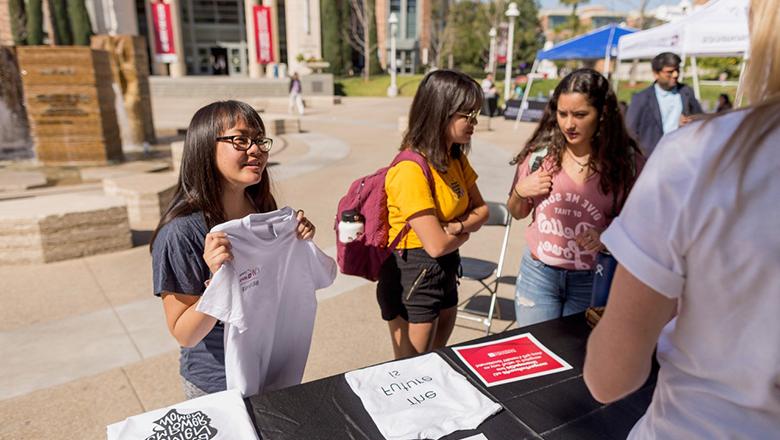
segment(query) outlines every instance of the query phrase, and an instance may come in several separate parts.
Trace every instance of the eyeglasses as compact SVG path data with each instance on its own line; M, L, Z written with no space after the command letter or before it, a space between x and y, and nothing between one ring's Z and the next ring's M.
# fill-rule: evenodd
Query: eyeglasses
M456 114L466 117L468 123L473 125L477 125L478 121L478 119L477 118L480 112L479 110L474 110L468 113L462 112L456 112Z
M253 139L248 136L240 135L234 135L232 136L225 136L217 137L216 140L230 143L234 149L244 152L249 150L253 145L257 145L260 151L266 153L270 151L273 145L273 139L264 137Z

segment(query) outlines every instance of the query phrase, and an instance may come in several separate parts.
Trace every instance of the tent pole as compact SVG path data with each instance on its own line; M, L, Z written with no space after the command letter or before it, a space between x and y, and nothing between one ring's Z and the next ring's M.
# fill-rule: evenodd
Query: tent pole
M697 61L697 57L695 55L691 57L691 63L693 70L693 83L695 96L697 100L701 101L701 96L699 78Z
M740 66L740 72L739 76L738 85L735 98L735 107L741 107L743 99L744 93L744 76L746 68L746 64L748 60L749 56L747 52L743 55L743 59Z
M686 55L683 51L681 58L680 73L679 71L678 81L681 82L684 80L684 76L686 61Z
M522 98L520 107L517 114L513 129L515 131L518 129L522 114L524 109L527 104L530 93L531 87L540 61L537 57L533 63L531 72L528 77L528 82Z
M619 86L619 81L620 79L618 75L620 63L621 63L622 59L618 56L616 59L616 65L615 72L614 72L612 84L613 90L616 96L617 97Z
M611 49L611 45L614 37L615 27L614 25L611 25L610 33L608 38L607 43L605 50L604 66L603 67L602 72L605 77L609 78L610 71Z

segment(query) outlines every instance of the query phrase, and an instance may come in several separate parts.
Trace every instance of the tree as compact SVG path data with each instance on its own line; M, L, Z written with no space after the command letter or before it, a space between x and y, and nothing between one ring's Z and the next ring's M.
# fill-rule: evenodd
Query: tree
M322 16L322 30L323 58L330 63L330 71L336 75L344 75L351 69L351 47L342 36L342 29L345 29L349 21L349 8L346 0L321 0Z
M370 79L370 74L378 71L379 66L377 54L376 33L375 24L374 8L372 3L367 0L349 0L350 8L350 25L345 31L345 38L356 52L363 58L363 77L366 82Z
M90 38L93 34L87 9L85 4L85 0L67 0L67 13L69 20L70 30L72 34L73 44L77 45L88 46L90 45Z
M27 19L24 0L9 0L8 10L9 12L9 17L13 40L15 45L24 45L27 41Z
M489 50L489 40L488 33L490 27L484 4L474 1L462 1L450 5L446 26L450 28L448 37L444 44L444 53L452 57L455 66L464 71L469 72L481 71L487 60L486 50Z
M43 19L42 0L27 0L26 10L27 18L26 27L27 25L27 38L26 43L29 45L39 45L43 44Z
M52 30L49 36L50 43L56 45L70 45L74 44L86 46L90 45L90 38L93 34L85 0L46 0L49 10ZM9 0L8 9L14 42L18 45L40 45L44 43L43 20L43 0Z
M446 38L443 51L439 59L451 54L455 65L462 70L470 72L482 72L484 66L488 64L490 42L488 33L491 27L498 29L507 22L505 12L509 2L505 0L498 0L490 3L485 3L478 1L461 1L450 6L446 27L443 34ZM514 43L514 63L532 62L538 49L543 46L541 27L537 16L538 10L534 0L516 0L520 14L515 20Z
M429 58L432 65L437 67L443 64L442 56L444 55L444 48L446 43L451 40L452 27L448 26L447 15L448 17L449 4L448 0L432 0L431 17L430 46L430 51Z
M52 32L51 36L53 44L58 45L72 45L73 41L66 4L66 0L47 0L49 7Z
M559 0L559 3L566 6L571 6L572 10L571 14L569 18L569 24L572 30L573 35L578 35L580 28L580 21L577 15L577 9L580 4L585 4L589 2L589 0Z

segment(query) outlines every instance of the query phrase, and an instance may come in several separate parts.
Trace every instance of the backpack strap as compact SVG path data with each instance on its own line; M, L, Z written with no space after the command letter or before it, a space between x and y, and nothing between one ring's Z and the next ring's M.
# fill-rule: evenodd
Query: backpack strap
M528 164L529 169L529 173L531 173L535 170L532 169L534 162L540 157L545 159L548 154L548 148L545 146L530 153L530 158Z
M432 197L435 199L435 186L434 179L427 161L423 155L417 152L407 149L405 149L398 154L391 163L390 167L392 167L403 161L411 161L417 163L422 170L428 182ZM404 227L389 245L389 249L394 250L400 242L408 233L412 229L408 221L407 221Z
M435 186L433 176L426 158L420 153L407 149L405 149L398 154L391 163L390 167L392 167L403 161L411 161L417 163L422 170L424 175L427 179L432 196L435 198Z

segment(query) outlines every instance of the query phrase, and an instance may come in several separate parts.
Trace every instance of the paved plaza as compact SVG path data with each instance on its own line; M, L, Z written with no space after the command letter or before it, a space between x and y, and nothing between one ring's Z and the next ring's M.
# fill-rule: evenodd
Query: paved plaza
M67 438L104 439L106 425L140 413L184 400L178 373L178 346L166 329L160 300L152 295L151 266L147 230L133 231L134 247L128 250L46 264L0 266L0 406L0 440ZM389 163L400 144L399 118L407 114L411 98L345 98L340 105L313 107L300 121L302 132L277 136L270 159L274 190L279 204L303 210L318 228L315 242L331 256L335 253L334 217L337 202L351 181ZM334 285L318 293L319 307L304 382L392 359L387 325L381 320L372 283L339 274ZM515 170L507 163L520 148L535 126L522 122L516 131L512 122L494 118L489 131L485 119L477 126L470 159L480 177L478 183L486 200L504 202ZM199 103L155 102L157 130L172 135L185 126ZM103 192L99 180L88 180L77 185L35 189L12 188L0 193L0 211L9 198L51 193L94 194ZM473 236L460 252L465 255L496 259L503 231L487 227ZM505 274L515 275L524 246L523 221L514 225ZM477 323L460 319L450 342L459 342L482 336L483 332ZM155 146L153 157L131 156L152 166L132 165L139 170L158 170L160 162L169 161L166 144ZM285 111L286 100L268 107L266 114ZM477 289L476 283L462 282L461 296ZM505 285L500 296L511 299L514 290ZM494 329L506 328L510 321L496 321ZM11 172L0 167L0 182Z

